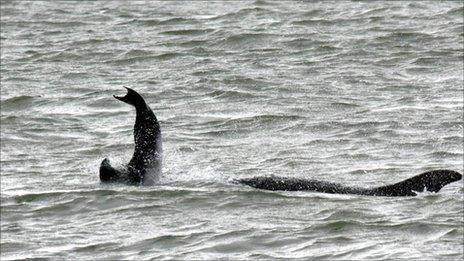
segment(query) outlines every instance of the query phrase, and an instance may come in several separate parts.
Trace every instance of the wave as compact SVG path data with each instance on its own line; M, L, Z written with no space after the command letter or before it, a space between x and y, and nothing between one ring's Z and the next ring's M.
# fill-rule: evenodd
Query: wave
M108 60L104 61L104 63L109 64L121 65L125 65L141 63L152 62L170 60L179 57L185 56L187 54L176 52L170 52L161 54L153 55L139 55L135 56L128 54L122 56L124 57L121 58Z
M461 158L461 160L463 156L463 152L456 152L441 151L437 151L424 155L430 158L436 159L440 159L447 158L447 159L452 158Z
M233 12L229 12L224 14L218 15L209 19L209 20L213 21L218 20L224 20L228 21L236 19L242 19L248 16L253 15L263 15L265 14L276 13L276 12L266 8L262 7L252 7L250 8L243 8L237 11Z
M396 32L391 32L384 36L380 36L375 39L382 42L391 40L394 41L405 41L414 39L417 40L419 39L425 41L423 40L428 40L439 39L440 37L432 35L433 34L419 32L405 31L400 31Z
M215 31L215 29L180 29L176 30L161 31L160 34L170 35L189 36L193 36L204 35Z
M276 35L267 33L241 33L237 34L233 34L226 37L220 40L216 40L215 42L210 45L210 47L219 48L248 48L246 49L255 48L267 48L272 45L272 41L275 39Z
M2 111L9 112L13 112L11 111L17 112L30 109L37 105L45 103L45 100L39 95L35 96L25 95L21 95L9 98L8 98L1 101L1 107Z
M133 25L133 24L150 27L164 25L181 25L190 24L188 25L200 23L197 19L190 18L176 17L172 17L174 18L162 19L133 19L130 21L121 22L120 25Z
M446 12L446 15L457 15L458 17L462 18L462 15L464 11L464 7L462 6L460 7L458 7L452 8Z

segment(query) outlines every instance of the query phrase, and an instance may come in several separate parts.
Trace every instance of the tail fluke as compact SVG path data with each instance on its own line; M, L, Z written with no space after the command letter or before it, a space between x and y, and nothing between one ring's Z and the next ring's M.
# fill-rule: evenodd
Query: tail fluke
M433 170L418 175L400 182L390 185L379 187L372 189L373 195L382 196L415 196L417 192L429 191L430 192L439 192L442 188L448 184L462 179L462 175L456 171L448 170Z
M105 158L101 163L99 171L100 173L100 178L101 182L106 183L114 182L118 181L121 177L121 172L113 168L110 164L110 163L109 159Z
M134 106L137 108L138 107L146 107L146 104L142 96L132 89L127 87L123 87L126 88L127 92L125 96L119 96L113 95L113 97L119 100Z

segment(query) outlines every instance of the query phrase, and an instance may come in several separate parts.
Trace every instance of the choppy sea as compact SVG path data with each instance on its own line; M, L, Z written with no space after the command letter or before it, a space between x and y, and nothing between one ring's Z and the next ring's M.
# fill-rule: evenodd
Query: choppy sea
M446 168L463 172L463 66L464 38L462 1L60 1L5 1L1 5L1 260L154 260L281 259L328 260L463 260L464 191L462 180L447 186L438 193L421 193L416 197L391 198L299 192L277 192L263 191L231 183L230 179L269 175L309 178L367 187L394 183L428 170ZM163 176L159 185L150 187L99 184L98 169L101 160L107 156L117 165L124 165L132 157L135 110L111 96L125 94L124 86L131 87L142 94L157 116L162 126L164 154Z

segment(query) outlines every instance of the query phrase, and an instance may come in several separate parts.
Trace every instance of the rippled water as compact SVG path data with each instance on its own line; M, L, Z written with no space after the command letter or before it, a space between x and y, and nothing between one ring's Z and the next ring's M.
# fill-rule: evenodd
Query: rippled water
M463 172L463 3L449 1L301 2L255 1L199 2L120 2L114 1L76 2L1 1L1 259L45 258L90 260L99 259L256 259L289 258L293 259L458 260L463 259L463 181L451 184L437 194L425 193L413 198L397 198L338 195L304 192L267 192L229 183L232 178L269 174L312 178L362 186L372 186L397 182L427 170L443 167ZM123 86L130 86L143 94L161 122L164 146L164 176L159 186L145 187L99 184L98 163L107 156L120 165L127 163L133 151L132 127L136 113L128 106L112 98L113 94L124 94Z

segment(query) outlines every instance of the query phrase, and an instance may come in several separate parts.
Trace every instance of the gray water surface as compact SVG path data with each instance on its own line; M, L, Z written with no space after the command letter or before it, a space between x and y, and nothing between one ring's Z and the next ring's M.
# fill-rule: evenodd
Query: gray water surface
M451 184L438 193L422 193L417 197L399 198L335 195L306 192L268 192L233 184L230 179L269 175L311 178L367 187L397 182L427 170L446 168L463 172L463 3L459 1L340 1L302 2L257 0L253 1L133 2L123 1L1 1L1 260L40 258L79 260L215 259L390 260L459 260L463 258L464 191L462 181ZM99 184L98 167L104 156L121 166L128 162L133 152L133 128L135 110L111 97L124 94L123 86L129 86L142 94L159 119L163 131L164 163L161 185L150 187Z

